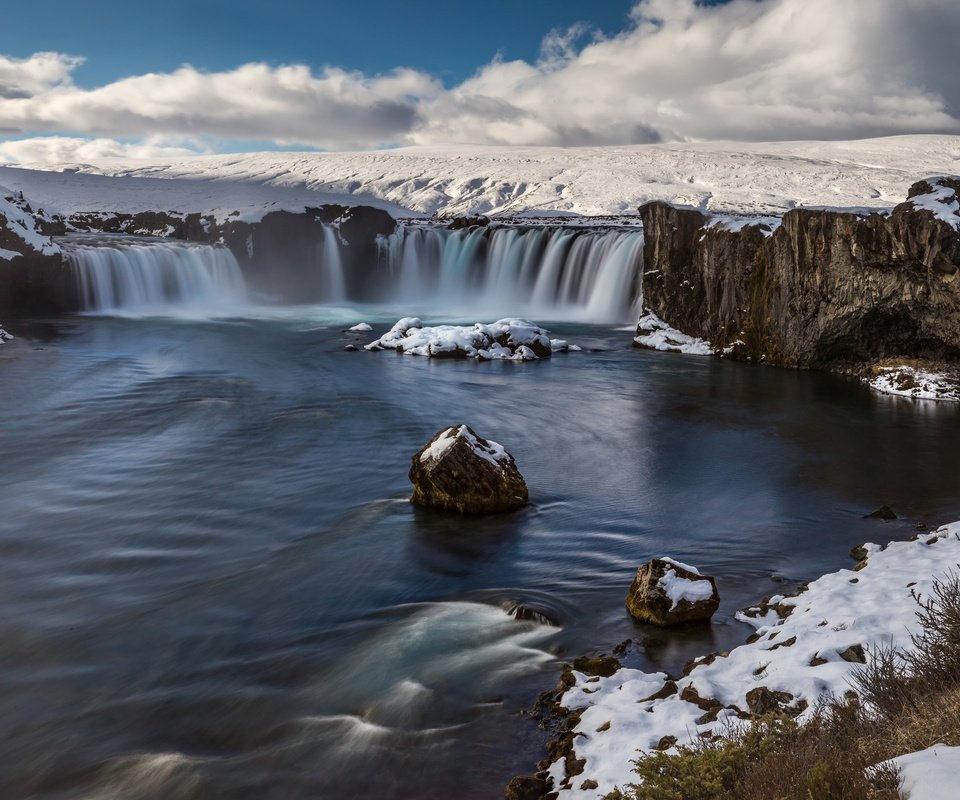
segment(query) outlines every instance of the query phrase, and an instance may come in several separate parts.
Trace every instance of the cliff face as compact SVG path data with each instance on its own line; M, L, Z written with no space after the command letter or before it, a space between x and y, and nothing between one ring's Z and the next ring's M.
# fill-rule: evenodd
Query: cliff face
M833 367L866 362L889 356L955 360L960 358L960 201L960 179L945 178L913 185L908 200L886 215L863 216L837 211L796 209L786 213L776 230L758 224L727 231L699 212L652 202L640 208L645 230L644 303L657 315L682 331L709 340L716 348L733 347L728 355L790 366Z
M377 237L395 231L396 221L385 211L371 207L328 205L297 213L285 211L270 212L254 223L228 216L225 220L197 213L145 212L134 214L80 213L66 220L48 219L21 200L21 206L0 207L0 312L52 313L79 310L80 304L75 275L50 237L69 231L166 237L202 243L224 243L233 251L249 284L255 289L278 295L287 302L312 302L322 298L325 287L320 262L323 255L325 226L334 225L340 241L345 245L340 250L349 291L361 292L365 280L376 280Z
M335 226L340 241L347 246L340 249L349 290L359 291L377 261L377 237L389 235L396 229L396 221L384 210L365 206L326 205L301 212L279 211L267 213L259 221L251 222L229 216L223 221L211 215L152 212L104 215L94 214L72 215L68 221L74 230L170 237L203 243L222 243L229 247L237 259L247 281L253 288L279 295L287 302L312 302L322 298L325 287L319 264L323 257L325 226Z
M63 220L45 215L42 209L34 210L22 195L6 194L0 198L0 312L15 311L33 313L55 313L74 309L78 302L75 281L69 268L63 263L59 250L49 237L64 232Z

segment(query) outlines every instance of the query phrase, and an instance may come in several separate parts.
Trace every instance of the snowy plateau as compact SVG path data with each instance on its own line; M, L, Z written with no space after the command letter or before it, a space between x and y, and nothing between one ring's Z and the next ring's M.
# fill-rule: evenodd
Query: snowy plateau
M717 213L776 215L795 207L890 208L903 200L911 183L925 176L960 172L960 136L915 135L853 141L754 143L685 143L608 147L557 148L549 147L402 148L386 151L220 155L148 162L104 160L95 164L24 164L0 169L0 185L23 191L49 211L99 210L131 212L172 207L197 211L292 207L330 202L378 200L399 215L531 214L604 216L634 214L639 204L656 199ZM99 175L126 179L120 182L98 179ZM69 174L54 177L35 170Z

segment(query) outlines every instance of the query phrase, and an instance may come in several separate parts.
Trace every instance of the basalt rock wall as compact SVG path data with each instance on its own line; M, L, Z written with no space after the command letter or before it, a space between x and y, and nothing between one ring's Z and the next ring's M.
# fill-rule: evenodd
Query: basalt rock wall
M339 248L349 291L358 291L377 263L377 237L390 235L396 228L396 222L387 211L367 206L344 206L331 204L296 212L281 210L267 213L260 220L253 222L241 220L239 211L222 219L197 213L147 212L136 214L75 214L67 221L75 230L136 235L165 236L203 243L222 243L228 246L236 257L247 281L253 288L278 295L287 302L312 302L322 299L326 284L319 264L323 257L325 230L332 225L343 248Z
M349 292L359 293L363 282L370 279L378 260L377 236L393 233L397 222L384 210L363 206L327 205L298 212L282 211L269 212L256 222L240 220L239 213L220 220L209 214L154 211L137 213L77 213L65 220L47 218L29 211L32 233L44 237L47 244L40 250L25 241L18 222L0 213L0 313L59 313L79 310L80 300L75 273L48 237L77 232L165 237L201 243L224 243L233 251L250 286L290 302L312 302L322 299L325 286L320 261L323 256L325 230L335 229Z
M788 366L831 367L858 364L892 356L948 360L960 359L960 202L960 178L915 183L907 201L888 214L861 215L839 211L798 209L787 212L776 229L754 224L733 231L710 225L710 218L700 212L655 202L640 207L645 231L644 304L672 326L710 341L719 349L732 347L728 355Z

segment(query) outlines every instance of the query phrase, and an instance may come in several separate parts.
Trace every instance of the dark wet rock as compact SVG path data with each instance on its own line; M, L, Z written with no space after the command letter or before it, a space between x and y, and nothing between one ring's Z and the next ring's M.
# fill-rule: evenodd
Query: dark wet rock
M880 508L873 512L864 516L864 518L872 518L886 520L894 520L898 518L897 514L893 510L889 505L882 505Z
M348 344L343 347L344 351L353 352L357 352L358 348L354 345L352 344Z
M520 621L529 621L552 627L559 627L559 622L555 619L546 611L522 604L508 604L505 609L509 615Z
M489 219L481 215L476 216L466 216L453 218L446 227L451 230L455 230L474 227L486 227L489 223Z
M695 720L695 725L703 725L715 722L722 707L720 706L716 706L707 711Z
M614 657L602 654L593 656L582 656L574 659L572 663L573 669L589 676L610 677L621 668L620 662Z
M625 655L627 651L633 643L633 639L629 638L622 641L613 648L614 655L619 657Z
M722 653L718 651L702 656L697 656L687 661L684 665L681 671L681 677L687 677L697 666L705 666L713 663L718 657L725 657L728 653Z
M512 456L498 444L482 438L466 424L444 428L413 456L409 476L414 488L412 502L418 505L470 514L495 513L514 511L528 502L528 490Z
M680 694L681 700L692 704L704 711L708 711L723 706L720 702L715 699L702 697L693 685L684 687Z
M746 695L746 700L750 713L757 716L773 713L786 713L794 716L800 713L807 704L802 703L803 708L796 706L791 706L794 700L794 696L788 692L774 691L762 686L751 690Z
M663 736L658 742L655 749L658 751L665 751L677 744L677 737L673 736Z
M575 751L571 749L566 754L564 760L565 773L568 779L582 774L585 768L586 763L586 759L582 758L577 758Z
M720 348L731 347L728 357L782 365L836 369L895 356L956 361L960 355L960 286L955 278L960 266L960 234L953 220L930 209L933 195L945 210L960 190L960 182L950 178L919 182L910 189L909 199L887 214L863 215L851 212L799 208L784 213L780 226L771 233L751 224L736 232L706 225L710 217L696 210L677 208L661 202L648 203L639 209L645 231L643 292L644 304L671 326Z
M640 702L654 701L664 699L678 693L678 687L675 681L668 679L660 689L647 697L643 698Z
M785 640L778 642L769 648L766 648L771 651L778 649L782 647L790 647L794 645L797 641L797 637L793 636Z
M505 790L505 800L542 800L550 790L550 786L546 780L533 776L516 776L508 784Z
M863 543L852 548L849 552L850 557L857 562L861 562L866 560L868 556L868 552Z
M860 644L855 644L837 653L845 662L865 664L866 662L866 655L863 646Z
M670 626L688 622L709 620L720 605L714 577L701 575L674 562L661 559L654 559L639 568L628 593L626 603L628 610L633 617L641 621L663 626Z

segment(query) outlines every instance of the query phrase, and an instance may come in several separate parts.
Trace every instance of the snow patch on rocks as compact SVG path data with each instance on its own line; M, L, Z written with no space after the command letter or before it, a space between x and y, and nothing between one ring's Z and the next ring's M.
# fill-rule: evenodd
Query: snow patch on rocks
M43 255L52 255L60 252L60 248L52 240L37 229L39 211L34 212L21 193L15 193L0 185L0 216L6 220L6 224L0 223L0 227L5 227L12 235L23 242L22 248L18 250L6 248L0 249L0 259L9 261L20 256L26 251L34 251Z
M369 323L361 322L347 329L347 331L352 332L369 332L373 330L372 326Z
M714 351L710 343L702 339L690 336L675 329L670 326L651 311L647 311L639 321L637 327L637 334L634 338L635 344L651 349L676 352L693 355L713 355Z
M733 233L737 233L748 227L758 227L765 237L771 236L782 223L782 216L758 215L714 215L705 223L704 228L724 231Z
M15 338L14 336L5 330L0 326L0 345L4 344L7 340L11 340Z
M528 321L516 319L502 319L490 324L476 323L471 326L441 325L425 327L418 317L401 318L385 335L365 346L368 351L392 349L404 354L431 357L456 357L495 360L530 361L550 356L554 352L568 351L570 347L565 341L550 338L547 331Z
M872 544L863 545L868 558L856 570L842 569L811 582L803 592L791 597L777 596L736 616L755 627L757 638L725 655L703 658L684 676L674 679L675 691L667 697L646 699L665 688L669 676L624 667L610 677L591 682L589 676L573 671L576 682L560 699L564 707L584 710L574 731L576 759L585 759L585 769L565 788L565 762L552 763L549 772L562 798L594 799L637 779L631 764L640 751L654 751L663 737L676 737L676 744L690 743L702 734L723 734L724 726L748 715L759 700L774 697L782 709L797 716L801 723L809 718L819 700L852 691L851 678L858 662L869 659L875 646L911 647L910 635L918 630L916 597L929 598L934 581L945 577L951 566L960 562L960 521L909 541L892 543L884 547ZM596 790L577 789L586 779L598 782Z
M947 185L946 178L942 177L926 178L926 183L930 185L932 189L929 193L914 196L907 201L916 209L931 211L936 219L946 222L954 228L960 231L960 199L954 186ZM953 178L954 184L957 178Z
M698 602L708 600L713 596L714 588L708 580L692 580L681 577L674 569L667 569L658 582L659 587L672 602L671 611L675 608L680 601Z
M897 365L876 368L873 376L864 379L875 390L882 393L918 399L960 401L960 381L957 376L906 365Z
M448 428L443 434L432 442L420 455L420 460L423 462L439 460L456 442L458 438L464 439L472 451L477 455L501 469L510 461L510 457L503 446L491 440L485 440L482 444L467 425L459 425L461 426Z

